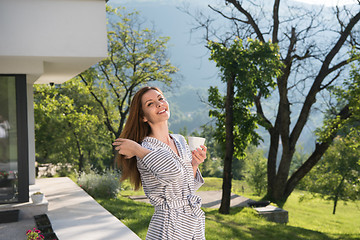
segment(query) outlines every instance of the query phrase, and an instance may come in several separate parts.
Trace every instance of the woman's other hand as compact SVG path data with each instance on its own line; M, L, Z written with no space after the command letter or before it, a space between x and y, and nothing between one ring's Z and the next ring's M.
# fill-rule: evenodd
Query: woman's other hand
M129 139L119 138L117 140L116 138L112 145L115 146L115 150L117 150L119 154L126 156L124 157L127 158L131 158L135 156L142 158L150 152L150 150L143 148L141 145L134 141Z
M201 163L203 163L206 158L206 153L207 149L206 146L202 145L201 144L200 148L196 148L198 149L192 151L192 166L197 168Z

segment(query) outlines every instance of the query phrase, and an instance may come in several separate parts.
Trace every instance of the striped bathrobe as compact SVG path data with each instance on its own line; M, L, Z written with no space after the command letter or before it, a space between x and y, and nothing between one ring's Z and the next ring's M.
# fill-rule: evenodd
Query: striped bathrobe
M153 150L142 159L137 158L137 166L140 173L144 191L150 202L155 208L155 212L150 223L146 238L148 240L158 240L162 239L171 240L193 240L191 239L201 240L205 239L205 217L204 212L200 209L201 203L201 198L194 193L204 182L200 172L198 170L195 179L191 163L192 155L186 142L183 136L175 134L171 134L177 148L180 157L166 144L152 137L146 137L141 144L143 147Z

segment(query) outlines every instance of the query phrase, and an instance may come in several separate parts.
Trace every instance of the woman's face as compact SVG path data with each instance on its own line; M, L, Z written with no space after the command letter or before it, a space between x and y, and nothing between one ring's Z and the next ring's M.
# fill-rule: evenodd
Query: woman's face
M144 122L148 122L150 125L169 120L170 114L169 105L162 94L159 92L155 90L152 89L148 91L143 95L141 100L142 104L142 109L144 113L144 119L143 117Z

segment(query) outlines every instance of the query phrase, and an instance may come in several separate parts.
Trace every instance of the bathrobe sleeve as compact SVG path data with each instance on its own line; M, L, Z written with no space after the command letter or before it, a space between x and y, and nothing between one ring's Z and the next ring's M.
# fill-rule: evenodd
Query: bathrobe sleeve
M196 191L204 184L204 180L199 169L198 168L194 179L194 190Z
M153 150L142 159L138 159L144 167L150 171L154 177L164 184L166 185L179 178L182 173L182 169L180 165L169 152L165 149L161 148L155 149L150 149L152 148L145 143L144 142L143 147Z

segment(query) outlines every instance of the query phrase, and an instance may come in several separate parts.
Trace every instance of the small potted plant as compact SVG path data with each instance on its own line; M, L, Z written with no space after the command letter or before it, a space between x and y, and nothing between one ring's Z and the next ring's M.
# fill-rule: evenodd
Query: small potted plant
M36 203L41 203L43 201L44 195L42 192L36 192L31 195L31 200L32 198L33 203L38 204Z
M43 240L44 238L44 236L40 234L41 232L41 231L36 229L35 227L33 230L29 230L26 232L27 240Z
M0 187L8 187L8 186L10 182L10 180L8 178L9 175L7 171L0 171Z

